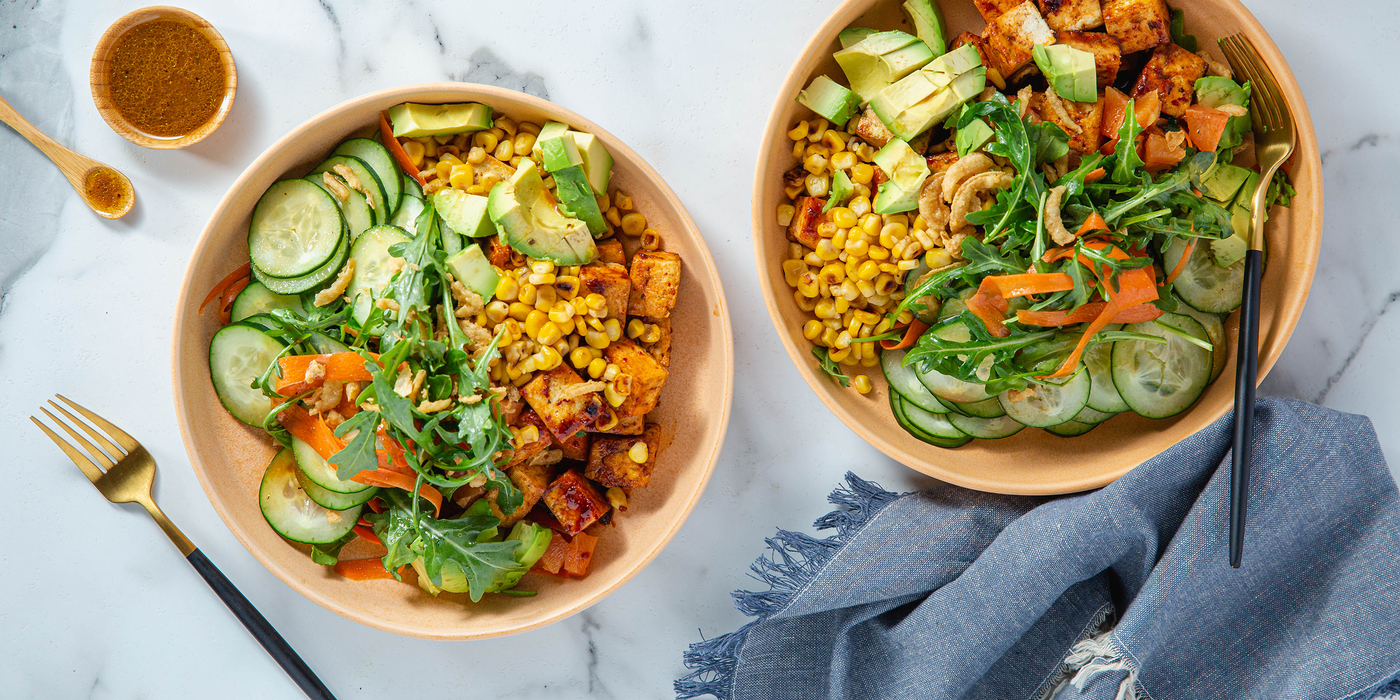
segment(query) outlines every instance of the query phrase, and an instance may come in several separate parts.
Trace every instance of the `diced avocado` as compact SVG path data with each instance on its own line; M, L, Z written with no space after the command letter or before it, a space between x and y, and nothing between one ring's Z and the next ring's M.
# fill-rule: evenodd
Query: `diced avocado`
M441 246L444 254L450 256L461 250L463 246L463 237L444 222L440 216L438 218L438 230Z
M491 502L486 498L480 498L470 504L462 514L461 518L476 517L484 517L495 518L490 506ZM492 542L500 540L500 533L497 525L481 530L477 537L477 542Z
M843 127L855 112L862 101L858 95L824 75L818 75L807 88L799 93L797 101L826 119L838 128Z
M986 69L979 64L953 78L944 72L920 71L876 95L871 101L871 107L884 125L897 137L909 140L951 115L963 104L981 93L986 83ZM964 52L961 48L943 58ZM965 45L969 49L975 56L975 48Z
M444 188L433 194L432 199L435 208L446 224L455 232L461 235L473 238L479 238L496 235L497 231L487 213L488 203L487 197L470 194L455 188Z
M917 35L932 51L936 55L943 55L946 51L945 24L939 4L935 1L929 0L909 0L902 5L905 13L914 27Z
M1236 196L1235 201L1237 205L1247 209L1251 209L1253 205L1253 198L1260 182L1260 174L1252 170L1247 170L1248 174L1243 184L1240 188Z
M486 592L497 592L513 588L528 571L546 552L554 535L549 528L529 522L522 521L515 524L505 541L520 541L514 553L515 562L525 568L519 571L513 571L502 574L492 583Z
M1228 267L1243 258L1248 248L1251 218L1247 208L1236 205L1231 208L1233 234L1226 238L1211 241L1212 256L1216 264L1221 267Z
M878 32L878 30L866 28L848 28L841 31L838 35L838 40L843 49L848 48L861 41L867 37Z
M581 265L591 262L597 255L597 248L586 224L582 221L561 215L556 209L543 184L534 161L524 157L512 178L495 185L488 198L488 213L509 246L525 255L554 262L563 265Z
M423 562L422 557L418 557L410 563L417 573L417 582L420 588L429 594L435 597L445 589L434 585L429 577L425 566ZM446 576L443 583L447 583Z
M869 100L880 91L933 60L934 56L928 46L914 36L898 31L886 31L872 34L855 44L834 54L834 58L844 71L852 90L863 100Z
M553 172L561 213L584 221L593 236L600 237L606 233L608 227L594 194L581 165L573 165Z
M501 277L487 259L480 246L472 244L447 257L445 263L452 275L465 286L479 295L488 302L492 299Z
M1222 204L1227 204L1234 201L1236 195L1249 178L1252 171L1241 167L1226 163L1218 163L1200 179L1203 192L1210 198Z
M874 155L873 159L889 179L879 187L873 208L876 213L889 214L917 209L919 193L930 172L925 159L916 152L902 139L895 138Z
M402 103L389 108L389 115L394 136L412 138L478 131L491 128L493 124L491 107L480 103L432 104Z
M1077 102L1097 102L1096 64L1094 54L1068 45L1060 44L1048 46L1037 44L1032 49L1033 59L1049 84L1060 97Z
M994 132L983 119L977 118L964 127L957 130L955 140L959 157L963 157L970 153L980 149L993 138Z
M547 171L553 173L568 167L582 164L583 160L570 133L567 125L559 122L547 122L541 129L536 141L536 148L539 152L541 161Z
M832 180L830 192L826 203L823 208L824 213L834 207L841 206L851 197L853 190L853 184L845 170L838 170Z
M596 196L603 196L607 191L614 160L600 140L594 135L582 132L575 131L571 133L577 150L583 160L583 169Z
M1228 78L1217 76L1208 76L1196 80L1195 87L1198 102L1209 107L1217 108L1227 105L1235 105L1248 108L1252 90L1248 84L1242 86ZM1228 120L1225 131L1217 147L1217 151L1222 152L1239 146L1243 143L1244 135L1252 129L1249 116L1235 116Z

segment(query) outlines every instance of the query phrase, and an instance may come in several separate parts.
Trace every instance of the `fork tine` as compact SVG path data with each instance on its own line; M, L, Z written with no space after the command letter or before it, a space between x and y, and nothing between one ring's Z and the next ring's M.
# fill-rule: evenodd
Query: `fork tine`
M1239 42L1255 76L1255 80L1269 110L1268 115L1269 126L1274 129L1282 128L1287 112L1280 89L1271 71L1263 60L1250 40L1246 37L1240 35Z
M1256 131L1260 126L1272 129L1277 124L1276 109L1267 91L1267 87L1260 78L1260 72L1254 58L1241 41L1241 35L1235 35L1221 40L1221 46L1234 68L1244 73L1254 89L1253 101L1257 109L1250 110Z
M78 450L69 444L42 422L30 415L31 421L35 423L51 440L65 452L73 462L92 482L96 483L103 475L102 471Z
M63 414L71 423L79 427L98 443L107 454L118 460L125 455L126 451L121 449L110 440L104 434L73 415L61 406L51 400L48 403Z
M128 452L139 448L141 444L128 434L102 417L76 403L60 394L56 394L57 397L107 433Z
M104 453L89 442L80 434L66 423L55 416L46 409L41 407L41 411L68 434L71 438L83 446L94 461L101 465L104 469L109 469L114 466L115 462L110 456Z

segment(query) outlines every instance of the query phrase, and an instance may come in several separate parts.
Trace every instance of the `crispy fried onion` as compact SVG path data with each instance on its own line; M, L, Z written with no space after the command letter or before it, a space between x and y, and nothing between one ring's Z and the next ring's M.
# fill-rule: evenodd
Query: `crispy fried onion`
M1056 244L1062 246L1068 245L1075 240L1075 235L1067 230L1063 224L1060 207L1062 198L1067 190L1063 185L1050 190L1044 205L1044 219L1045 227Z
M946 229L949 209L942 199L942 183L946 176L946 171L932 174L926 181L921 191L918 203L919 213L927 225L928 229L936 235Z
M1018 112L1018 116L1023 120L1030 108L1034 93L1031 86L1027 85L1020 90L1017 94L1017 101L1016 105Z
M1217 109L1233 117L1241 117L1249 115L1248 109L1240 105L1228 104L1217 106Z
M989 157L982 153L976 152L961 158L946 171L942 181L942 195L943 201L951 203L963 182L972 177L986 172L992 169L993 163Z
M1059 121L1061 126L1067 126L1070 131L1079 134L1083 134L1083 127L1078 124L1068 112L1066 107L1063 101L1054 90L1053 87L1048 87L1044 94L1044 98Z
M992 190L1006 189L1015 181L1013 177L1004 172L997 170L982 173L968 178L958 190L953 200L949 226L951 230L955 232L967 226L966 215L980 208L984 205L980 195L985 192L990 199Z
M1233 72L1229 65L1216 60L1205 51L1200 51L1197 55L1204 59L1207 66L1207 74L1211 76L1216 76L1228 78L1233 78Z

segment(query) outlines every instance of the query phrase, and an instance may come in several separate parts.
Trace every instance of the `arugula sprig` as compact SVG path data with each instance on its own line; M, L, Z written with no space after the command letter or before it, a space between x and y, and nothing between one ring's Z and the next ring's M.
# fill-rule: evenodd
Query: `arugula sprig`
M850 387L850 377L842 372L838 363L830 359L828 348L822 347L814 347L812 350L813 355L817 358L820 369L834 379L844 388Z

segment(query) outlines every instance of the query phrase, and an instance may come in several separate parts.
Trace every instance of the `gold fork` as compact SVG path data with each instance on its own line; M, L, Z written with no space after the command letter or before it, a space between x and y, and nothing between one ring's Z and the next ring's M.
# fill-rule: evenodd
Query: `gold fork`
M1291 113L1274 76L1247 37L1237 34L1219 40L1220 46L1236 75L1245 77L1253 87L1249 113L1255 138L1256 159L1260 167L1261 177L1252 200L1251 237L1245 259L1244 284L1237 353L1235 415L1232 451L1229 557L1230 565L1236 569L1241 565L1253 437L1253 416L1257 371L1259 308L1267 193L1275 173L1295 151L1297 137Z
M139 442L107 420L61 395L56 396L92 424L83 421L52 400L48 403L66 418L67 422L41 407L43 413L66 432L81 449L63 438L36 417L29 417L79 468L108 500L114 503L140 503L175 545L221 599L304 692L311 698L334 700L334 696L281 636L243 595L163 513L152 498L152 487L156 470L156 461ZM90 438L91 442L72 426L76 426Z

